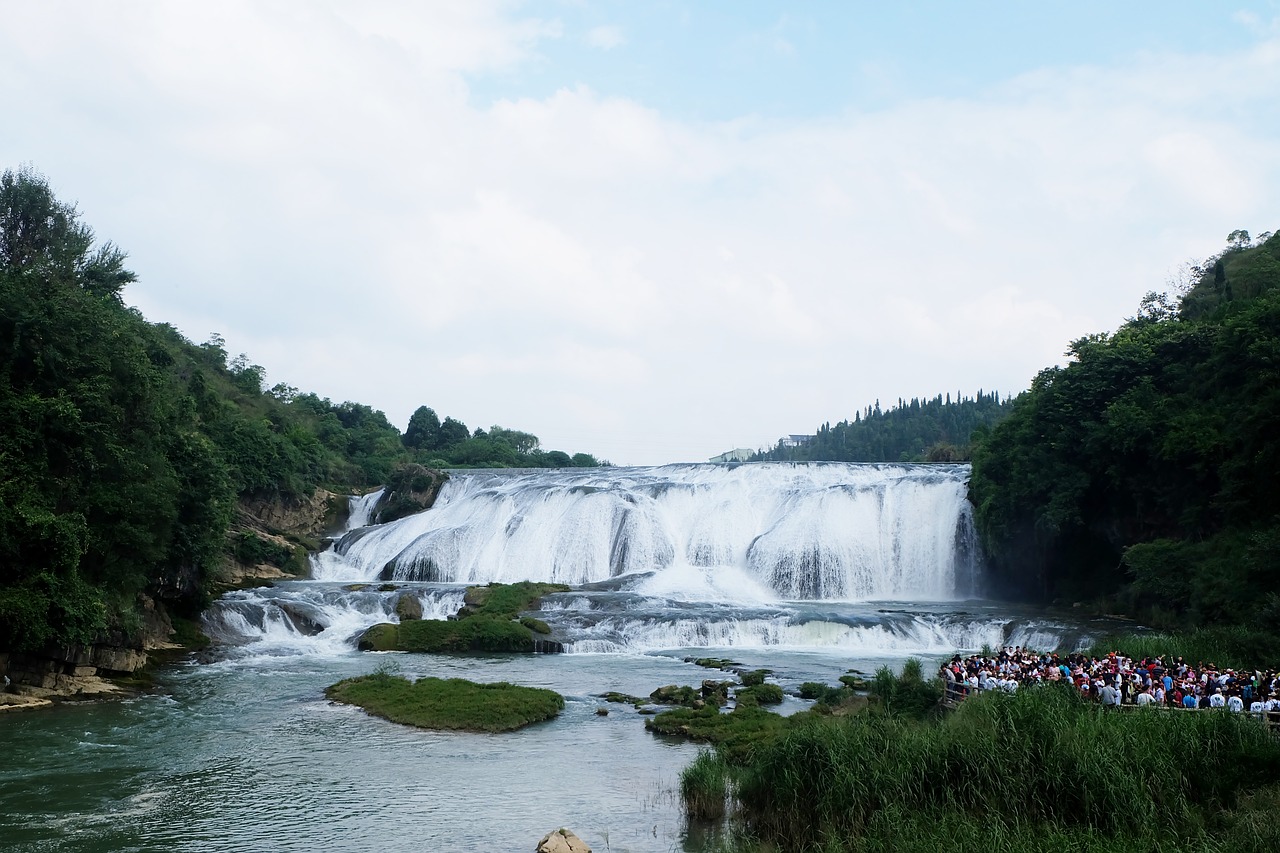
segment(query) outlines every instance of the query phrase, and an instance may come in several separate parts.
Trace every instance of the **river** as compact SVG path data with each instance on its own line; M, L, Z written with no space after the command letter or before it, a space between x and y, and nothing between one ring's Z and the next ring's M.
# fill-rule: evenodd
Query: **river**
M956 650L1008 643L1037 647L1080 644L1103 626L1072 623L969 597L980 578L961 488L968 469L942 471L924 466L792 466L732 472L696 465L584 475L457 478L433 510L389 525L365 526L374 500L353 500L352 531L314 563L315 579L226 594L204 617L217 644L211 654L158 672L155 688L138 698L0 715L0 848L21 851L422 851L531 851L542 834L571 827L597 851L695 851L707 837L681 817L676 791L679 773L700 747L649 733L635 709L599 698L606 690L644 696L663 684L696 684L713 674L684 659L693 656L730 657L746 668L767 667L784 690L920 656L932 663ZM569 653L526 656L357 653L353 640L366 625L393 620L396 596L417 595L428 619L456 611L466 582L524 579L571 582L574 591L548 596L538 613ZM460 677L547 687L566 696L564 712L553 721L501 735L428 732L396 725L324 699L326 685L386 667L408 676ZM790 696L779 710L789 714L808 704Z

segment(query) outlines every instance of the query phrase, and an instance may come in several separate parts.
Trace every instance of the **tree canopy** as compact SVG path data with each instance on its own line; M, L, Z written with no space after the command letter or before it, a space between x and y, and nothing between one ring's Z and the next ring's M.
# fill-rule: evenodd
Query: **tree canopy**
M1119 605L1167 619L1276 623L1280 618L1280 491L1275 479L1280 462L1280 290L1280 238L1267 235L1255 246L1244 232L1232 232L1226 251L1198 267L1196 283L1175 299L1152 293L1116 332L1091 335L1071 343L1069 364L1044 370L1015 402L1007 419L978 437L970 492L1000 590L1048 599L1117 596Z

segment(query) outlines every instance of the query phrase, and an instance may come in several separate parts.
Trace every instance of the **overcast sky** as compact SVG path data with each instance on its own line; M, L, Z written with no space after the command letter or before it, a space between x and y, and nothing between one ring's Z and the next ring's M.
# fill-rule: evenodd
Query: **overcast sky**
M873 402L985 389L1015 395L1081 335L1115 329L1149 290L1165 288L1183 262L1219 252L1229 231L1280 229L1280 4L1269 2L900 3L432 2L0 0L0 169L31 163L100 236L124 247L139 278L124 294L151 321L172 323L196 343L217 332L277 382L383 410L401 429L420 404L479 428L496 424L537 434L545 449L590 452L621 465L701 460L734 447L757 447L846 418Z

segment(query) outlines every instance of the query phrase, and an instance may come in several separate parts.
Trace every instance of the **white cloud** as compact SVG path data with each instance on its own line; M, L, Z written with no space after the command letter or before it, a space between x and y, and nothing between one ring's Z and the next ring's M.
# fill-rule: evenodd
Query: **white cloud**
M587 32L586 37L587 44L596 49L608 51L625 44L626 39L620 27L613 25L603 25L594 27Z
M25 121L0 125L0 167L32 160L100 233L126 247L143 279L126 292L153 320L173 322L198 341L217 329L278 381L384 409L400 426L420 403L480 426L497 423L538 433L546 446L633 462L704 458L735 445L763 444L851 414L871 401L983 388L1017 393L1076 336L1114 327L1178 260L1215 251L1232 228L1272 229L1280 159L1270 118L1280 74L1280 44L1268 41L1239 56L1149 56L1117 68L1044 69L967 99L917 101L812 120L681 123L651 105L581 87L481 106L470 100L466 74L519 71L561 27L498 3L386 4L37 4L0 0L0 102Z

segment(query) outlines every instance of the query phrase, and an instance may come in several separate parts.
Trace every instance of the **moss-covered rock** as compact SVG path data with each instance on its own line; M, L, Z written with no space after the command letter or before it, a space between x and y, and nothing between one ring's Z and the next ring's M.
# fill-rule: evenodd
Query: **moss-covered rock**
M441 487L448 477L442 472L413 463L406 463L395 468L388 479L384 495L378 503L373 521L377 523L387 523L430 508L438 495Z
M362 651L392 651L399 650L399 626L391 623L381 623L370 627L361 635L357 643L358 649Z
M734 696L738 706L749 706L765 704L778 704L783 701L784 695L781 687L776 684L761 683L739 689Z
M532 609L544 594L569 590L566 585L523 582L515 584L493 584L468 588L464 596L464 606L449 620L402 619L399 626L376 625L367 630L357 643L361 650L392 650L435 653L483 652L553 653L564 651L561 643L543 638L551 632L545 623L532 617L519 618L520 611ZM396 628L393 634L387 628Z
M679 705L692 707L695 702L703 701L700 692L689 686L676 685L672 684L657 688L650 695L650 701L659 704Z
M525 627L538 634L549 635L551 631L547 623L539 619L529 616L525 616L520 618L520 623Z

